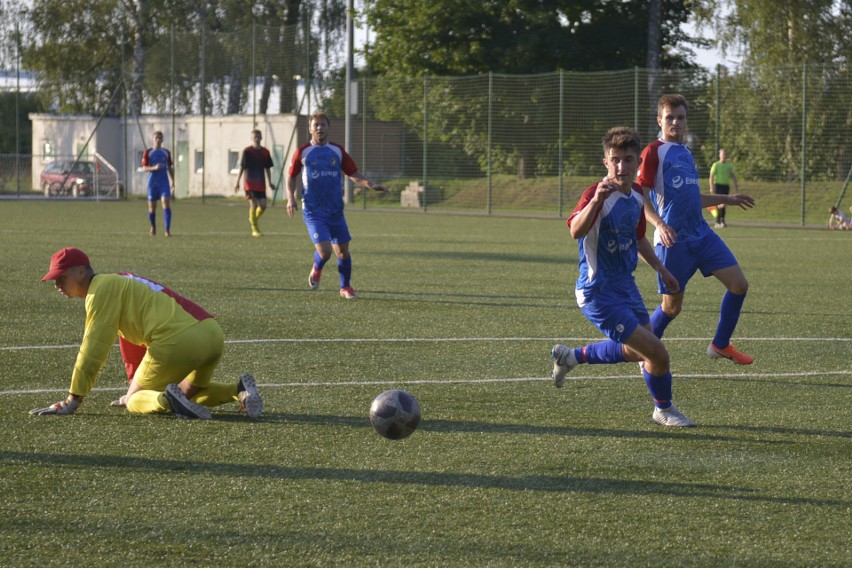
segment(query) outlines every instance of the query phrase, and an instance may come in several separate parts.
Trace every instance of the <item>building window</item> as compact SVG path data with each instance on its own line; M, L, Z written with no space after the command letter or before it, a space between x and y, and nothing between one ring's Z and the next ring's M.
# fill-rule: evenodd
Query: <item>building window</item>
M228 165L230 174L238 174L240 166L240 150L228 150Z
M204 173L204 151L196 149L194 153L194 169L196 173Z
M42 161L45 162L51 161L54 157L54 148L53 144L49 141L46 140L43 142Z

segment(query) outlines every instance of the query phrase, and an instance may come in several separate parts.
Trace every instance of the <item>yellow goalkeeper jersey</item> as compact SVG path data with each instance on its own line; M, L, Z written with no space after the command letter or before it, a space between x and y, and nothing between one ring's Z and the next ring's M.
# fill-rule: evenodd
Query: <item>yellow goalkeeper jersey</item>
M73 395L86 396L91 391L114 343L117 335L136 345L152 346L182 332L199 321L213 316L195 304L156 282L131 274L96 274L90 284L85 301L86 319L84 336L74 367L70 391Z

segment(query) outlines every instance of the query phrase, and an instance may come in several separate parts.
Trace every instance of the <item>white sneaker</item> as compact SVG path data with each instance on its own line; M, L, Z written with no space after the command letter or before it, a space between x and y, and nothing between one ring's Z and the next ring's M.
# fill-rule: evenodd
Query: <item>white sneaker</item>
M653 413L652 418L655 423L665 426L680 427L691 427L695 426L695 423L686 417L672 404L670 407L663 409L656 407Z
M568 372L578 365L578 363L574 355L574 350L558 343L551 349L551 356L553 364L551 375L554 386L561 388L564 386L565 378Z
M257 388L253 375L249 374L244 374L240 376L237 396L241 405L241 409L245 411L250 418L259 418L263 411L263 400Z
M211 412L204 406L196 403L187 398L178 385L173 383L167 386L164 394L170 405L173 413L179 418L186 419L199 419L208 420L212 418Z

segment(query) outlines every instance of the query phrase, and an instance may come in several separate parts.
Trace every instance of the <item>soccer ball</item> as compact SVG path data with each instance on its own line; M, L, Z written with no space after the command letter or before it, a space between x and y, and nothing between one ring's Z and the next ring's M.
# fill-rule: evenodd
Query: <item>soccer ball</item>
M370 422L377 433L386 438L393 440L403 439L411 435L419 425L421 417L420 407L414 396L404 390L388 390L380 394L373 400L370 410Z

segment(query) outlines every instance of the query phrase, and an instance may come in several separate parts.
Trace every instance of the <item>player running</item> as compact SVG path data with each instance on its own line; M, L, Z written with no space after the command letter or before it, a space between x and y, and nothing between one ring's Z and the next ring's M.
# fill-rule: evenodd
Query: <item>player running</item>
M687 283L698 269L705 278L713 274L727 289L722 301L716 333L706 352L710 357L728 359L738 364L752 364L753 357L735 349L730 340L735 330L748 289L748 282L730 249L706 222L702 214L703 208L722 204L739 206L745 209L754 207L754 198L744 194L722 195L701 194L699 187L699 175L693 156L684 142L688 129L688 105L683 95L663 95L659 100L657 121L662 131L662 137L648 145L643 152L637 180L646 194L645 211L647 218L656 228L655 235L656 254L679 282L679 290L673 290L658 278L659 293L663 296L661 304L651 316L651 328L655 335L661 338L666 328L681 312Z
M658 272L660 278L671 289L677 292L678 283L657 257L645 235L646 225L641 188L633 182L640 163L641 140L636 131L625 126L609 129L602 142L607 175L602 181L586 189L567 222L573 238L578 239L580 274L576 282L575 296L583 314L610 339L574 349L558 344L551 351L553 366L551 377L556 387L562 388L567 373L580 364L613 364L623 362L641 362L645 381L655 406L651 419L660 425L678 427L695 426L672 403L672 377L669 365L669 355L661 340L650 331L649 317L633 275L639 257Z

